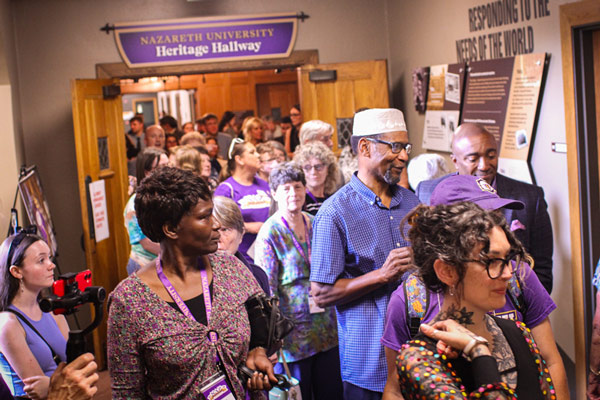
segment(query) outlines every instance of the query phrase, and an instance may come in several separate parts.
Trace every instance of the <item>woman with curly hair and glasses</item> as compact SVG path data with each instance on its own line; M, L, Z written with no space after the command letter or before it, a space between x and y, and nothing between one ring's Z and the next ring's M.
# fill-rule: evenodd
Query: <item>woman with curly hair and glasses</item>
M489 311L501 308L505 304L508 283L523 259L529 259L523 247L510 230L501 214L483 209L470 202L461 202L452 205L418 206L404 220L411 226L408 233L418 274L427 289L444 297L440 312L430 324L421 324L421 332L399 350L396 361L400 390L404 399L440 398L453 395L457 398L465 398L474 395L488 399L556 399L555 389L546 365L529 329L522 323L489 315ZM387 399L399 398L388 393Z
M312 141L298 147L294 155L294 162L302 168L306 177L306 197L304 210L315 216L324 201L336 191L342 183L337 161L332 151L320 141Z
M0 364L1 373L13 396L43 399L47 397L51 376L60 361L66 361L66 342L69 330L65 316L42 312L38 302L40 292L44 289L51 287L54 281L54 271L56 267L51 258L52 254L47 244L39 236L23 231L6 239L0 247ZM27 380L33 377L37 377L32 383Z
M182 399L218 398L213 389L224 398L227 390L235 399L244 399L248 389L252 398L259 398L276 378L261 341L257 341L244 304L249 297L262 292L252 274L240 261L224 252L217 252L220 225L213 217L213 204L210 189L202 178L189 171L166 167L157 170L142 181L135 198L135 206L140 226L146 236L160 245L160 253L156 261L147 264L119 284L109 297L108 338L108 361L111 378L113 399L145 398ZM238 369L243 365L257 371L248 380L238 377Z

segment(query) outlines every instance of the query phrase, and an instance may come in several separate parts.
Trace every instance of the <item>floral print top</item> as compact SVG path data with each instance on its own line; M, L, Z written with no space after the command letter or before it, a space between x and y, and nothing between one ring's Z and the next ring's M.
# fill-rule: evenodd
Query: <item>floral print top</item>
M279 307L283 314L295 321L295 329L285 338L282 350L287 361L293 362L307 358L319 352L326 351L338 345L337 325L334 307L327 308L324 312L310 314L309 306L310 274L310 266L295 245L291 235L295 234L284 225L280 213L276 213L267 220L259 231L255 245L255 263L266 271L269 280L269 284L273 295L279 297L280 301ZM307 236L312 237L312 222L313 216L303 211L308 230ZM310 251L306 242L300 243L296 237L297 242L302 245L304 254L308 259Z
M474 376L474 381L482 383L470 392L466 389L455 365L458 361L451 360L437 351L435 342L431 339L420 335L423 339L413 340L403 345L397 357L397 370L403 397L407 400L418 399L470 399L474 398L491 399L517 399L516 392L499 379L492 382L487 378L495 375L499 378L496 364L492 357L486 356L479 357L472 361L470 370ZM525 347L529 349L535 368L539 386L539 395L544 399L552 400L556 399L555 390L545 361L542 357L529 328L519 321L512 321L518 328L526 343ZM528 385L536 385L535 380L522 383ZM491 358L493 365L488 364ZM526 358L526 354L520 356Z
M216 362L217 353L223 363L236 398L244 400L246 393L237 375L237 367L246 360L250 336L250 327L244 303L248 297L262 291L249 271L239 260L222 252L208 255L213 272L213 309L208 326L201 324L177 311L162 299L134 274L122 281L109 296L108 339L108 362L112 385L112 399L197 399L202 398L200 390L204 381L219 371ZM218 341L214 346L209 343L207 336L210 330L218 332ZM257 396L262 396L262 392L251 392Z

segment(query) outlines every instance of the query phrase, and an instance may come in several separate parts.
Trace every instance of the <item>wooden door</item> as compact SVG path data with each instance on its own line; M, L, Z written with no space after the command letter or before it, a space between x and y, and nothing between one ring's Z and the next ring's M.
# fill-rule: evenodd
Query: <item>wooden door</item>
M386 60L371 60L366 61L330 64L306 65L299 68L300 94L303 118L304 121L319 119L329 123L334 127L334 152L338 151L337 119L351 119L356 111L361 108L384 108L389 107L389 97ZM334 70L338 73L336 81L316 82L310 82L309 73L316 70Z
M120 95L108 99L103 98L103 86L118 84L118 80L72 80L71 85L73 117L80 198L83 226L87 268L91 269L93 276L93 285L104 287L108 293L113 290L120 280L127 276L126 267L129 255L129 241L124 225L123 211L127 200L127 165L122 116L122 103ZM104 180L105 188L109 237L97 243L94 237L94 225L88 198L87 182ZM105 365L106 333L106 304L105 306L104 321L94 332L94 346L97 362L101 368Z
M297 82L290 82L286 83L256 84L256 92L258 112L258 116L269 115L274 115L273 109L280 109L279 115L284 116L289 115L290 108L299 103L298 96L298 87Z

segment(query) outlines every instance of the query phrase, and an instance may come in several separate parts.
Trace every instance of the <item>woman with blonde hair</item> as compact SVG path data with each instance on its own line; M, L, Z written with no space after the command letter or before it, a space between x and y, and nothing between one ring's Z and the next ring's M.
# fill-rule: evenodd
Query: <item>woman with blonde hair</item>
M191 146L187 145L183 145L176 148L174 152L174 158L175 166L178 168L191 171L197 175L200 176L202 165L201 156L197 149Z
M294 155L293 161L302 168L306 177L306 197L304 210L315 216L324 201L336 191L340 186L340 174L334 154L326 145L319 141L313 141L298 147Z
M244 126L243 132L244 136L244 140L251 143L255 146L263 142L263 129L264 123L260 118L254 117L250 117L246 122Z

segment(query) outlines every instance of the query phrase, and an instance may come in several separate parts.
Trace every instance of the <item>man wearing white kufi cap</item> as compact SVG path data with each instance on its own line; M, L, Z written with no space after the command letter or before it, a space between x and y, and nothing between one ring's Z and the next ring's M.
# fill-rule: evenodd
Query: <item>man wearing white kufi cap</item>
M408 161L411 148L402 111L395 109L369 109L355 114L351 144L358 157L358 172L353 175L349 183L340 189L322 205L313 223L313 239L311 263L311 291L315 301L321 307L336 306L337 312L344 399L380 399L387 379L387 368L384 350L380 342L383 331L385 312L392 292L398 287L401 277L411 263L411 253L399 227L401 220L419 201L411 191L398 186L400 176Z

